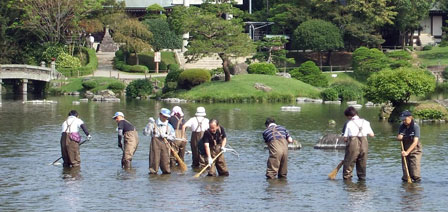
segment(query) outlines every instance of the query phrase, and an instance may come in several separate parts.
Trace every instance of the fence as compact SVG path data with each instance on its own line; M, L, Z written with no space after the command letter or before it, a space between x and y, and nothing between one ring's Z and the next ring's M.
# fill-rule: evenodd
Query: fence
M351 66L318 66L322 72L353 72L353 70ZM300 67L284 67L282 68L278 68L279 71L284 71L288 72L293 69L298 68Z

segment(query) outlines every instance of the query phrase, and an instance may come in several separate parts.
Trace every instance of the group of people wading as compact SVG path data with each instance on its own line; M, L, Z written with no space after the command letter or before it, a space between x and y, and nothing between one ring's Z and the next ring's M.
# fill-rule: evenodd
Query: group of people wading
M149 152L149 174L157 174L160 168L163 174L170 174L172 168L183 163L186 151L187 140L185 131L187 127L191 129L190 147L192 154L192 168L196 170L208 167L208 176L230 176L227 168L223 153L229 151L226 147L227 141L225 130L216 119L206 119L205 107L198 107L194 116L185 122L183 110L177 105L171 111L165 107L161 109L157 120L151 117L143 132L144 136L151 136ZM355 108L349 107L344 111L347 121L342 131L346 143L345 156L343 162L343 178L349 181L353 176L353 171L356 164L356 172L359 180L366 180L366 167L368 148L367 135L373 138L374 134L369 122L359 117ZM402 121L399 129L397 138L402 144L403 181L410 180L416 182L420 181L420 164L422 153L422 147L419 140L420 134L420 129L409 111L404 111L400 117ZM269 151L269 156L267 162L266 177L270 179L287 177L288 151L288 143L294 142L286 128L277 124L273 118L266 118L265 129L262 134ZM64 167L80 167L79 148L80 140L79 129L83 130L89 141L91 137L83 121L79 119L77 111L71 110L62 125L61 148ZM122 149L122 168L127 169L131 168L132 158L139 144L137 129L127 120L122 112L116 112L112 118L118 123L118 147Z

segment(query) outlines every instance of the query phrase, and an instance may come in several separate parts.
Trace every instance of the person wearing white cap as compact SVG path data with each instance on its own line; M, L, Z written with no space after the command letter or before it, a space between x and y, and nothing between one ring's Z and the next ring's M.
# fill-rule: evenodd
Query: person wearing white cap
M124 119L124 114L121 112L116 112L112 118L113 119L117 122L118 126L118 147L122 149L123 152L122 157L122 168L128 169L131 168L132 157L137 149L139 143L138 134L134 126L128 121Z
M184 118L184 114L182 111L181 107L177 106L174 106L170 115L169 122L174 128L175 130L175 135L176 139L170 144L172 144L172 148L177 152L180 158L184 161L185 151L187 142L184 135L182 131L182 127L185 122ZM177 161L173 155L171 155L170 162L171 167L174 167L178 161Z
M170 163L170 145L166 142L175 140L175 135L174 128L168 122L168 118L172 117L170 116L170 109L162 108L159 114L159 117L156 122L152 117L149 118L149 122L146 126L143 132L144 136L153 136L150 143L149 160L149 174L157 174L160 165L163 174L171 174Z
M192 131L191 140L190 142L192 154L192 168L201 168L206 166L205 159L204 157L200 155L198 147L198 143L201 138L202 138L204 133L209 127L209 120L204 116L206 116L205 109L204 107L197 107L196 114L195 112L195 117L190 118L183 126L182 129L183 134L185 135L185 131L188 126Z

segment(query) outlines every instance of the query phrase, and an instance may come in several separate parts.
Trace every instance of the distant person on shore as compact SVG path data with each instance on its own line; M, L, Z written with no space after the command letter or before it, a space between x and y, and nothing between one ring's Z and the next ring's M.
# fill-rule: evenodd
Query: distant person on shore
M265 124L266 128L263 133L263 137L268 147L269 151L269 157L267 163L266 175L267 179L283 178L287 177L288 149L288 143L293 143L293 140L289 134L285 127L276 124L274 118L267 118Z
M183 126L182 129L183 134L185 135L185 131L187 127L191 129L192 131L190 145L191 145L192 157L192 167L193 169L198 168L202 168L206 166L204 157L200 155L198 147L198 143L201 138L202 138L204 133L209 127L209 121L206 117L205 119L206 114L205 109L204 107L197 107L196 114L195 112L195 117L190 118Z
M95 42L94 35L93 37L90 33L89 36L89 41L88 39L90 48L94 48L94 40Z
M351 180L353 173L354 166L356 163L356 167L357 175L359 180L366 180L366 166L368 151L368 143L367 136L374 136L373 130L372 130L369 122L364 119L360 118L357 111L354 107L350 106L344 111L344 115L345 115L348 121L346 124L343 136L346 143L345 154L343 165L343 180Z
M413 119L412 113L406 110L399 116L402 121L400 125L398 132L397 140L404 143L403 144L404 149L401 153L402 157L402 165L403 173L402 180L406 182L408 176L404 162L403 157L406 158L407 165L409 170L409 174L413 182L421 182L420 168L420 164L422 156L422 146L420 140L420 128L418 124L414 122L414 117Z
M184 159L186 148L187 141L184 134L183 133L182 129L183 125L185 122L184 118L184 114L182 111L181 107L177 106L174 106L171 113L171 117L169 119L169 124L174 127L175 133L175 140L170 144L172 144L172 148L176 151L180 158L184 161ZM170 166L172 167L176 166L177 161L173 155L171 155L170 160Z
M132 157L137 149L139 143L138 134L135 127L129 122L130 121L125 120L124 115L122 112L116 112L114 116L112 118L117 122L118 126L118 147L121 148L123 152L121 164L122 164L122 168L127 169L131 168Z
M226 134L224 128L220 126L218 120L214 119L209 121L209 126L208 130L206 130L202 139L203 139L205 151L207 157L207 161L210 166L208 173L208 176L216 176L215 165L218 172L219 176L229 176L229 174L224 157L224 154L221 154L214 162L215 166L212 166L212 161L221 151L226 152L227 149L225 148L227 141Z
M79 133L79 129L82 129L86 136L88 140L91 140L91 136L88 131L86 126L82 120L78 118L78 112L75 110L71 110L68 115L68 118L63 122L62 127L62 133L60 141L62 157L63 159L63 167L79 167L81 162L80 157L79 144L81 141L81 137Z
M149 174L157 174L160 166L163 174L171 174L170 163L170 146L175 139L175 135L174 128L169 123L167 119L171 117L170 110L166 108L162 108L159 114L159 117L156 122L152 117L149 118L149 122L146 126L143 132L144 136L151 136L152 138L150 143L149 160Z

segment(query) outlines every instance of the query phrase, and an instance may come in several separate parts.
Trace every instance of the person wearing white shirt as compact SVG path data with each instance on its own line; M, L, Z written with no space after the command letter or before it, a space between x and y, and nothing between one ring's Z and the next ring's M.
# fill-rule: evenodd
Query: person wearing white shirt
M144 136L153 136L150 143L149 162L149 174L157 174L160 165L163 174L171 174L170 163L170 144L167 142L171 142L175 140L175 133L174 129L168 121L168 118L170 118L170 110L162 107L159 117L156 121L151 117L143 132Z
M71 110L68 115L68 118L63 122L62 127L62 133L60 141L62 157L63 159L63 167L76 167L80 166L81 160L80 161L79 142L81 141L81 137L79 133L79 129L82 129L87 137L90 141L91 137L83 121L78 118L78 114L76 110Z
M359 117L357 112L355 108L350 106L344 112L344 114L349 121L346 124L344 135L344 140L346 144L345 154L343 166L343 179L348 180L352 179L354 166L356 163L356 169L357 175L359 180L366 180L366 165L368 150L368 143L367 136L374 136L373 130L372 130L369 122Z
M202 168L206 166L205 158L199 153L198 144L204 133L209 127L209 120L204 116L206 116L205 109L204 107L198 107L195 114L195 117L190 118L183 126L182 129L183 134L185 135L185 131L187 127L191 129L192 131L190 145L192 153L192 168Z

